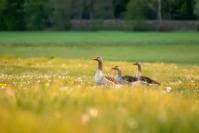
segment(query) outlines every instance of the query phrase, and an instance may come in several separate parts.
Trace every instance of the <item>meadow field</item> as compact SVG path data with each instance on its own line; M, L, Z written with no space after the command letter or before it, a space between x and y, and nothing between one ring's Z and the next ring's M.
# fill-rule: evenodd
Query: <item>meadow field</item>
M195 32L187 32L189 33L181 32L134 32L136 33L128 32L0 32L0 55L10 56L31 57L54 57L84 59L89 59L94 56L99 55L104 56L107 60L134 61L159 62L187 63L188 64L199 64L199 58L198 54L199 48L199 33Z
M0 132L3 133L44 133L42 132L51 133L58 132L107 133L111 132L120 133L187 133L199 133L199 37L199 33L195 32L176 32L160 33L152 32L146 33L116 32L0 32ZM90 59L94 57L100 55L104 57L104 73L109 75L114 76L114 71L110 69L116 65L120 66L125 74L135 74L135 67L132 62L139 61L142 63L144 75L150 76L162 84L159 86L146 86L137 84L133 86L97 86L94 81L93 77L97 68L96 62Z

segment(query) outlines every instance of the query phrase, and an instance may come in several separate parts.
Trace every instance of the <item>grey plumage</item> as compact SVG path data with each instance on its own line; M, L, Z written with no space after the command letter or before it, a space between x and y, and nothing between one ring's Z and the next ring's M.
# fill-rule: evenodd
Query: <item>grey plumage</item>
M139 78L137 78L133 76L128 75L122 76L122 72L119 66L116 66L111 69L117 70L116 71L117 73L115 77L116 81L122 84L127 83L131 83L139 80L137 79Z
M136 78L138 78L138 80L142 81L148 84L155 84L160 85L160 83L146 76L142 76L141 71L141 64L137 62L132 65L135 65L137 66Z

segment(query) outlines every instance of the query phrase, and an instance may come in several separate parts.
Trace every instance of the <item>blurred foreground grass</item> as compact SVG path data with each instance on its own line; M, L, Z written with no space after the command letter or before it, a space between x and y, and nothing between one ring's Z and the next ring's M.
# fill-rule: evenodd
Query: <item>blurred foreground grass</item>
M154 133L158 132L165 133L199 133L199 128L199 65L180 65L160 63L143 63L143 73L161 82L161 86L136 86L110 87L96 86L93 80L93 76L96 70L96 63L90 60L78 59L74 60L70 59L56 58L28 58L6 57L0 56L0 132L4 133L9 132L28 132L33 133L37 132L41 133L46 132L50 133L59 132L95 132L99 133L114 132L118 133L123 132L131 132L144 133L149 132ZM121 66L125 74L134 74L135 68L130 62L112 61L105 61L104 73L114 74L111 69L112 66L117 65ZM172 87L171 93L166 92L165 87Z

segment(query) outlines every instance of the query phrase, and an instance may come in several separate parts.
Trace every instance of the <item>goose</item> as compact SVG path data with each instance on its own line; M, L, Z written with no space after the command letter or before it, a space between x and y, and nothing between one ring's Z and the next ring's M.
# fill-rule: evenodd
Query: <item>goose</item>
M160 85L160 83L146 76L142 76L141 71L141 64L137 62L133 64L133 65L137 66L136 73L135 77L139 78L137 79L145 83L150 85L151 84L155 84Z
M98 67L94 77L95 79L96 84L101 85L112 85L117 84L117 81L113 78L109 76L105 76L102 71L103 67L103 58L100 56L97 57L92 59L93 60L94 60L98 62Z
M132 83L138 80L138 78L133 76L129 76L129 75L122 76L122 72L120 67L118 66L114 66L116 67L111 68L116 71L116 76L114 77L117 82L121 84L125 84Z

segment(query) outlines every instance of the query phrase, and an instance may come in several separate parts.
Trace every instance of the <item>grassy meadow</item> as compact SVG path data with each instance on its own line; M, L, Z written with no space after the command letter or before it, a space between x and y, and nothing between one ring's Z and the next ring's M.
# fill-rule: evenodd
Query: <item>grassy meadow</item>
M199 133L199 73L199 42L198 33L191 32L187 33L142 33L108 32L49 32L0 32L0 132L5 133L19 132L32 133L36 132L41 133L46 132L51 133L58 132L107 133L112 132L121 133L125 132L146 133ZM118 64L122 69L124 74L135 74L135 66L132 65L132 61L141 61L143 66L143 73L160 82L161 86L145 86L137 84L133 86L99 86L95 85L93 77L97 67L96 62L89 59L101 54L105 58L104 67L104 73L112 76L116 73L110 68Z
M199 64L199 58L198 54L199 48L199 38L198 40L199 33L195 32L190 32L186 33L182 32L167 32L169 33L149 32L132 33L130 32L0 32L0 55L8 56L33 57L54 57L84 59L89 59L94 56L99 55L104 57L109 60L132 61L157 62L162 62L194 64Z

